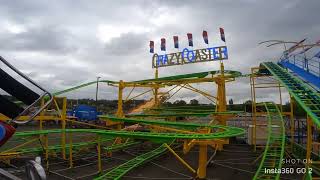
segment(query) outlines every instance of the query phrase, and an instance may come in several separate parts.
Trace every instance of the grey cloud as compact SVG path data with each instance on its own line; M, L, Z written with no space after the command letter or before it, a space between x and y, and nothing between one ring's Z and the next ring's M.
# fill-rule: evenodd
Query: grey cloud
M112 38L110 42L106 43L105 48L105 52L109 54L109 55L122 56L129 56L141 51L143 49L148 46L148 39L147 39L145 34L131 33L127 33L123 34L121 36L116 38Z
M15 51L36 51L54 53L70 53L76 50L76 46L72 43L72 35L66 31L55 26L49 26L43 25L45 26L31 28L24 32L16 33L8 33L0 34L0 47L2 50Z
M316 18L320 2L316 0L301 1L285 0L281 1L277 0L264 1L244 0L235 1L227 0L215 0L189 1L167 0L151 1L147 0L91 1L80 0L75 2L70 0L58 1L45 1L38 0L18 1L14 0L10 1L2 1L0 8L0 22L8 21L25 27L28 31L21 34L5 34L0 31L1 56L10 56L9 60L19 56L17 67L30 72L33 78L41 80L41 83L53 90L58 90L95 79L98 74L105 74L105 79L118 80L136 80L154 77L154 71L151 67L151 55L148 51L148 40L154 40L158 52L160 37L167 38L168 52L174 51L172 39L172 35L179 35L181 47L186 47L186 32L194 33L195 48L201 48L205 46L202 41L201 33L204 28L209 32L210 45L220 44L218 28L223 26L225 29L230 59L224 62L226 69L237 70L246 73L250 73L250 67L258 66L260 62L270 60L275 61L282 50L281 46L269 48L258 46L258 42L270 39L298 40L307 37L309 42L317 40L320 26ZM152 28L150 32L140 34L129 32L112 39L109 43L103 44L97 37L97 27L102 24L109 25L116 27L136 26ZM218 63L211 62L164 68L159 69L160 76L164 76L214 70L219 68ZM236 102L244 101L250 99L250 86L247 80L237 79L237 81L228 84L227 95ZM78 92L77 97L93 97L94 87ZM103 98L116 99L116 89L106 88ZM201 97L184 90L177 98L184 98L188 99ZM268 98L276 100L276 92L267 90ZM207 88L215 94L214 85L203 85L202 88ZM36 57L29 52L41 53L41 57ZM54 76L45 78L44 74L54 74ZM164 20L158 22L158 18L163 16ZM21 52L27 52L25 56L21 57Z

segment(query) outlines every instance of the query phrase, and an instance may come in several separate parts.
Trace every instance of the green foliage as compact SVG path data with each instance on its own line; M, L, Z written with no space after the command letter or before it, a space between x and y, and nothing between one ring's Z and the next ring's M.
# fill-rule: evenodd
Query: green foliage
M232 97L229 101L229 105L233 105L233 100Z
M182 106L188 104L183 100L176 100L173 104L175 105Z
M303 109L302 107L295 103L293 105L293 112L295 116L300 117L306 117L307 114L306 113ZM287 101L285 105L283 105L283 111L286 112L290 112L290 103L288 102Z
M189 104L194 105L199 105L199 101L195 99L191 99L193 100L190 100Z

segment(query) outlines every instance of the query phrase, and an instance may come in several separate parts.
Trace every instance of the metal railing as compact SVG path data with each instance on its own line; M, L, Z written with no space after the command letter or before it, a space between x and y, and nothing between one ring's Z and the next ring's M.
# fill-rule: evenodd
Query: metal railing
M17 124L25 124L31 121L39 114L52 102L53 98L53 96L46 90L28 77L20 71L17 69L6 60L2 57L0 55L0 61L3 63L12 70L19 75L36 87L43 91L43 92L37 100L31 104L26 108L16 117L9 121L10 122L8 123L13 122ZM37 103L41 101L42 98L46 97L47 95L49 98L49 100L41 107L35 112L31 115L29 119L22 121L18 120L19 118L20 117L30 110L30 108L37 104Z
M320 59L316 58L307 58L303 55L294 55L284 59L284 58L279 61L285 62L289 62L289 63L294 65L314 75L318 77L320 77Z

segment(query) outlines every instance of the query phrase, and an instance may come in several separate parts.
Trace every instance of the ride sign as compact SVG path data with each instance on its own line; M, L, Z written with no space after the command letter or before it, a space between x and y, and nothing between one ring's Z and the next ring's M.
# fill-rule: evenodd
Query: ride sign
M152 58L152 67L155 68L168 66L179 65L194 63L212 61L220 60L224 60L228 59L228 55L227 48L226 46L221 46L219 47L215 47L200 49L194 50L190 50L186 48L184 48L182 52L171 53L169 54L159 55L155 53Z

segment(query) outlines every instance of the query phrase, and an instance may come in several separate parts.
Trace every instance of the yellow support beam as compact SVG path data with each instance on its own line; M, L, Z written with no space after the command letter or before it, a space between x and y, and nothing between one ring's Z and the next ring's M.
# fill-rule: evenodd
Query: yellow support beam
M98 172L101 173L102 172L102 168L101 155L101 138L98 134L97 141L98 143L97 144L98 158Z
M29 141L23 143L19 145L12 148L6 150L2 152L0 152L0 155L2 155L15 150L27 145L34 142L34 141L39 140L38 136L37 138L32 139Z
M170 146L165 143L164 144L169 151L182 163L185 167L193 173L195 174L196 172L191 166L178 155Z
M159 86L155 86L154 89L154 95L155 103L155 107L158 107L159 105L159 98L158 100L159 97L158 96ZM159 74L158 69L159 68L156 68L155 73L155 79L158 79Z
M147 126L158 130L163 130L177 132L189 134L194 134L197 132L183 130L174 128L167 127L155 125L149 125Z
M206 177L207 161L207 144L205 143L200 143L199 146L199 162L197 174L198 174L198 178L201 179L205 179Z
M145 94L152 91L152 89L151 89L149 90L148 90L137 95L131 98L124 101L124 103L125 103L136 98Z
M123 106L123 91L125 87L124 84L123 80L120 80L118 92L118 109L116 115L118 117L124 117Z
M65 96L63 99L62 111L61 122L62 120L61 125L63 127L60 127L64 130L66 129L66 119L67 103L67 99ZM66 157L66 135L65 131L63 131L61 134L61 141L62 153L62 157L65 161Z
M45 143L44 141L45 146L44 144L45 153L46 167L47 170L49 170L49 147L48 142L49 144L48 135L46 134L45 133L44 138L43 136Z
M39 123L39 130L43 130L43 121L44 111L42 111L40 112ZM44 98L42 98L40 103L40 107L43 107L44 105Z
M35 120L39 120L38 121L42 120L43 121L56 119L60 120L60 118L56 116L37 116L33 119ZM17 119L19 121L24 121L29 119L31 117L29 116L22 116ZM0 114L0 121L6 121L10 119L10 118L7 117L2 114Z
M124 82L125 87L149 87L153 88L159 84L160 87L170 86L173 85L188 84L197 83L210 82L214 82L218 81L220 77L218 76L215 77L203 78L190 79L172 80L165 80L157 81L156 83L158 84L154 84L155 82L142 82L144 83L136 82ZM233 81L234 79L235 78L230 75L224 75L225 80L228 81Z
M69 167L72 168L73 168L73 150L72 137L72 133L69 133Z
M218 87L217 94L217 112L225 112L227 109L226 95L225 82L225 78L224 73L220 73L222 74L217 77L219 78L216 78L216 83ZM218 120L220 125L226 125L226 118L223 116L217 116L220 117L216 120ZM224 72L224 66L222 62L220 64L221 72Z

